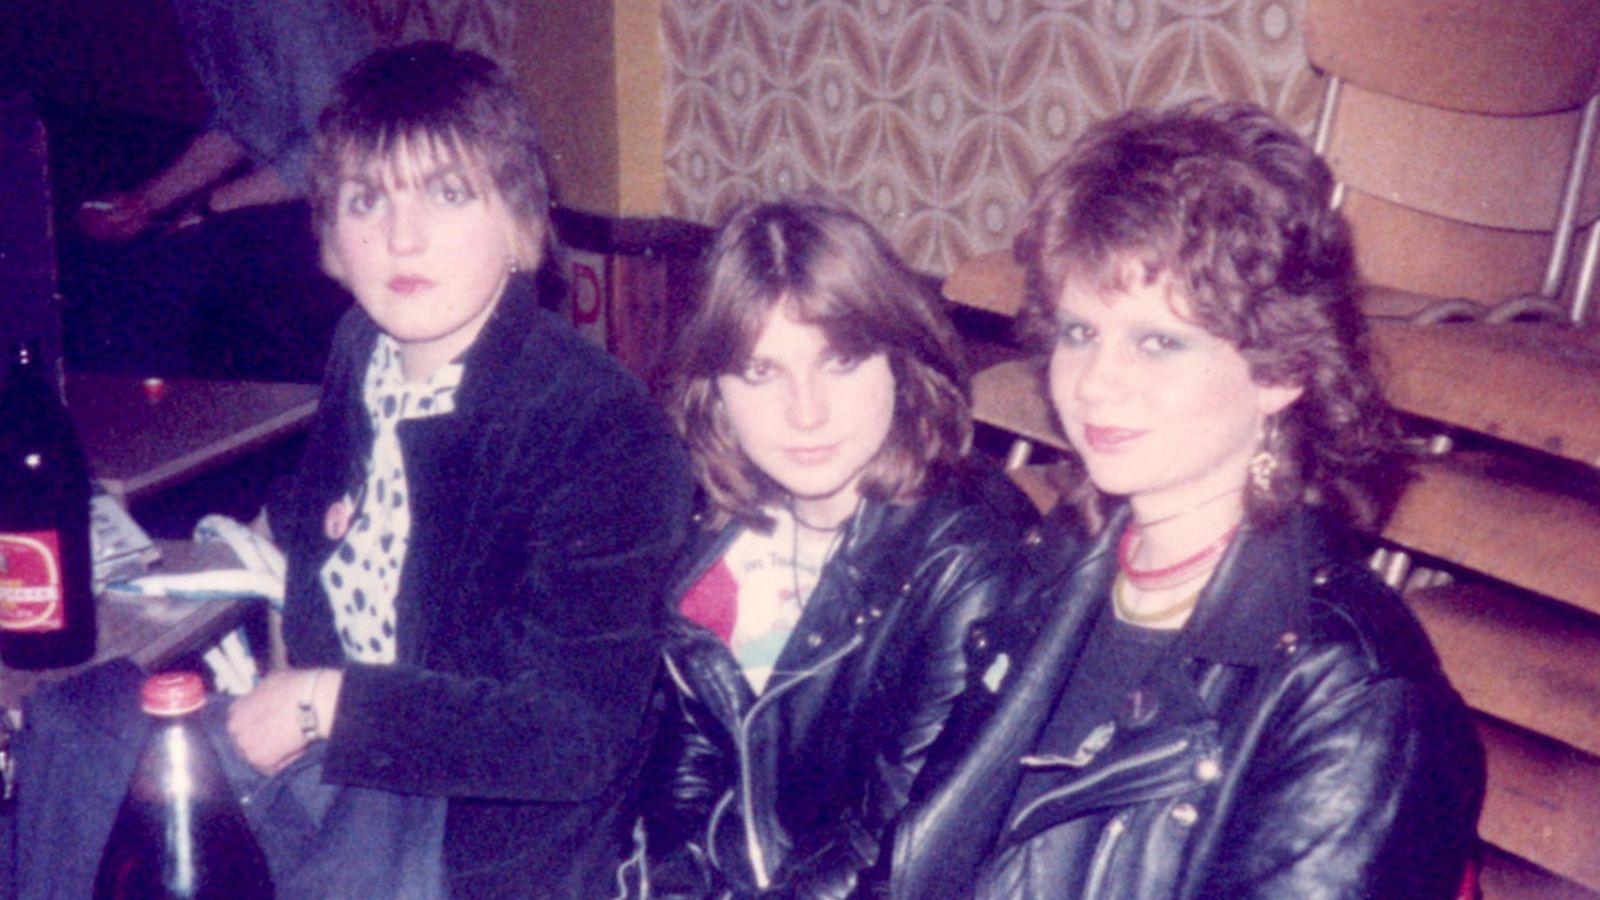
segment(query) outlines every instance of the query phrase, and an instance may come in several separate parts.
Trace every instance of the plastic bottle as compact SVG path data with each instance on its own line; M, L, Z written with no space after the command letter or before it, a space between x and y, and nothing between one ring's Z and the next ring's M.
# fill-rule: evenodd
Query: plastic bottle
M47 374L33 342L16 344L0 402L0 660L14 668L38 669L73 665L89 659L95 651L95 614L90 537L90 487L86 457L54 381Z
M274 896L265 858L249 829L240 806L204 734L195 726L193 714L206 703L201 677L191 671L152 675L144 684L141 695L143 710L155 720L103 854L94 889L97 900L117 898L204 900L255 900Z

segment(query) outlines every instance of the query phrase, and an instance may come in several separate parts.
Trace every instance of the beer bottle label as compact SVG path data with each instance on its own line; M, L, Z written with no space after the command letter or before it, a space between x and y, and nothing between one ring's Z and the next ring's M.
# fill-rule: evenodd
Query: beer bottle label
M60 549L57 532L45 531L0 534L0 630L16 632L51 632L64 628L63 590Z

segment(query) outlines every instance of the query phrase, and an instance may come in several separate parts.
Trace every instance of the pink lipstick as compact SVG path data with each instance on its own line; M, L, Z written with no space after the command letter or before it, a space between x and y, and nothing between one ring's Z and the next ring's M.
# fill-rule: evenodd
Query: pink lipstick
M425 277L407 275L409 276L397 276L389 280L387 285L391 292L404 295L419 292L432 287L434 283Z
M1084 424L1083 429L1085 442L1091 450L1101 453L1114 453L1122 451L1147 432L1143 430L1099 426Z
M813 465L825 462L831 459L835 452L836 444L818 447L808 447L790 448L784 451L795 463L802 465Z

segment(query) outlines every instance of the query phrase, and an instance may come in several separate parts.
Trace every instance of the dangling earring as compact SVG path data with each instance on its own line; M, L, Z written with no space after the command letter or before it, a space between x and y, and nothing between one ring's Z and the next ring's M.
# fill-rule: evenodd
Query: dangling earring
M1280 462L1273 448L1276 436L1276 421L1273 417L1267 421L1259 450L1248 463L1249 476L1251 485L1258 493L1270 496L1274 477L1279 469Z

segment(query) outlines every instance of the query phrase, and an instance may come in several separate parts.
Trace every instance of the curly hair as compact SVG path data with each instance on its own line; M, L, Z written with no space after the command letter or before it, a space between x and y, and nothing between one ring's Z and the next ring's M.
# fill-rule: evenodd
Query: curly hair
M872 227L851 212L819 204L790 202L749 205L736 210L718 233L706 262L699 304L679 335L669 378L669 410L690 451L693 468L711 504L716 525L734 519L765 529L772 521L762 510L781 500L785 492L750 460L735 440L717 385L717 377L739 371L749 358L771 313L779 308L821 329L834 349L855 357L886 353L895 382L894 413L889 435L861 476L862 496L893 503L917 498L931 469L954 462L969 450L972 434L967 372L960 343L931 286L905 266Z
M1178 312L1237 348L1259 385L1300 385L1304 393L1267 430L1280 465L1270 489L1246 491L1246 512L1251 522L1267 525L1301 502L1325 504L1359 526L1372 527L1387 514L1404 483L1395 420L1371 369L1365 323L1359 311L1356 263L1347 224L1330 203L1334 182L1330 170L1305 141L1268 113L1250 104L1201 99L1161 111L1134 110L1091 127L1062 158L1043 174L1034 188L1013 253L1026 272L1027 295L1019 326L1025 341L1042 355L1056 339L1055 305L1068 285L1105 294L1127 288L1128 278L1169 279L1189 308Z
M322 234L334 222L340 181L354 168L385 164L398 152L431 153L441 159L463 162L470 176L487 177L525 238L516 262L530 267L542 259L549 260L551 186L539 128L522 97L499 66L482 55L430 40L377 51L344 74L328 107L320 115L308 164L309 194L315 228Z

